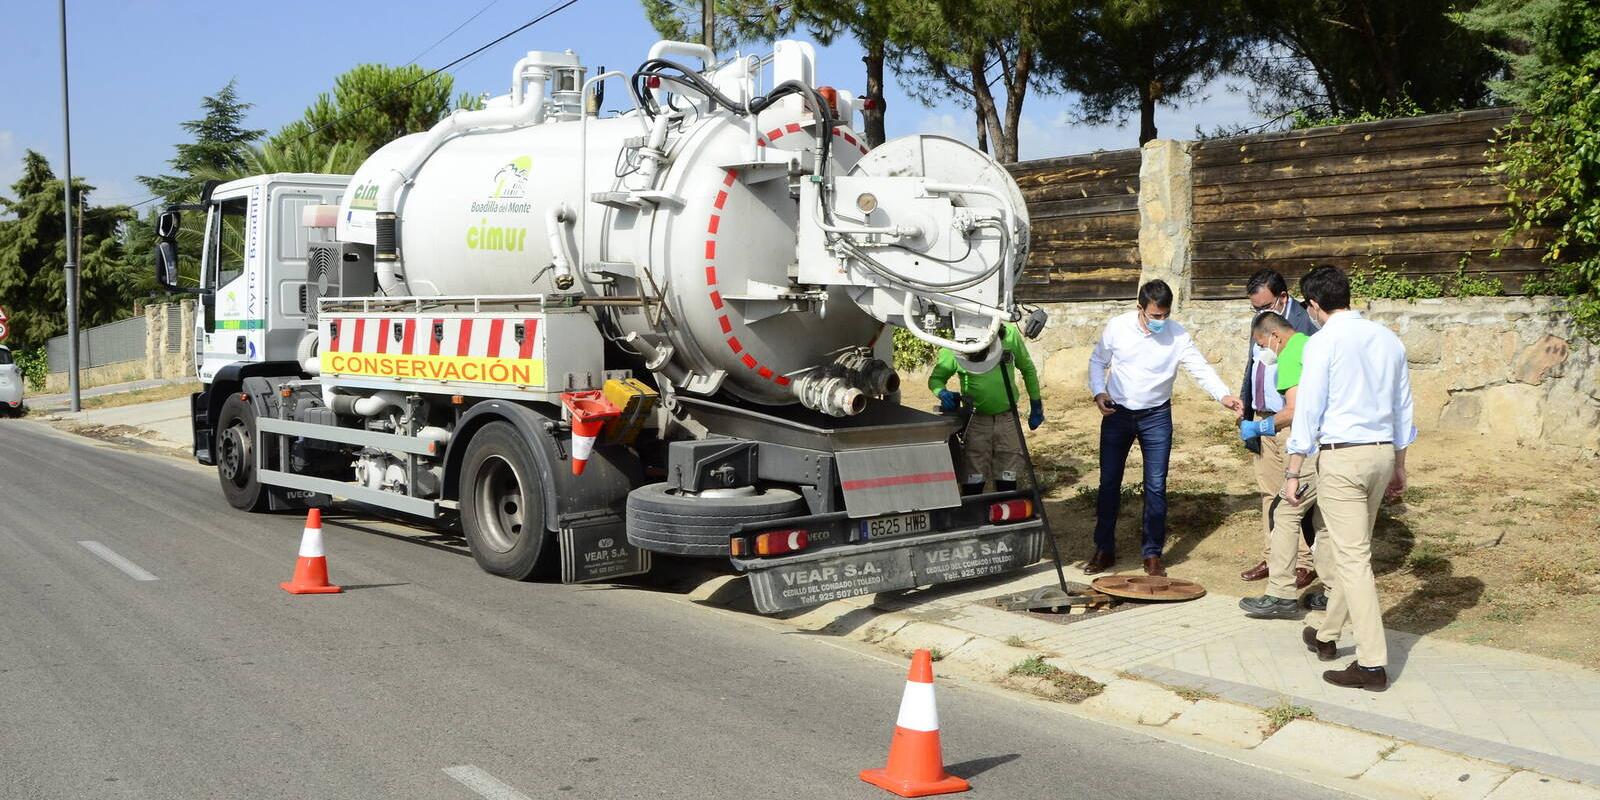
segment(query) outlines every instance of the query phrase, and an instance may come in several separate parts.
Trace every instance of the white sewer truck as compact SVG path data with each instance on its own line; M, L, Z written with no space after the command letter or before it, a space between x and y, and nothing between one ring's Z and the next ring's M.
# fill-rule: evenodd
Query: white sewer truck
M179 213L205 215L196 339L201 391L192 397L195 458L216 468L227 502L249 512L322 506L338 497L447 524L456 522L482 568L513 579L609 580L648 571L653 553L728 559L749 578L758 609L768 614L848 596L999 574L1037 561L1045 538L1031 501L1018 491L962 496L958 485L959 421L899 404L899 377L887 362L895 325L981 369L999 362L1001 325L1022 318L1012 292L1028 248L1028 217L1018 186L993 159L947 137L910 135L871 149L853 126L858 104L849 92L815 86L814 50L805 42L779 41L770 55L721 59L699 44L659 42L636 72L589 75L573 53L530 52L513 66L510 92L380 148L353 176L272 173L210 187L200 203L166 210L156 257L158 278L176 292ZM608 82L626 91L626 112L597 114Z

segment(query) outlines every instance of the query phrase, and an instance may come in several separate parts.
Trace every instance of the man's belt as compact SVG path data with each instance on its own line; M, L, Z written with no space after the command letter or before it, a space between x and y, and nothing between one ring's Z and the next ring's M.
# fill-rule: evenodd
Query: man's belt
M1381 441L1377 442L1332 443L1319 444L1319 450L1323 451L1357 447L1392 445L1393 441Z

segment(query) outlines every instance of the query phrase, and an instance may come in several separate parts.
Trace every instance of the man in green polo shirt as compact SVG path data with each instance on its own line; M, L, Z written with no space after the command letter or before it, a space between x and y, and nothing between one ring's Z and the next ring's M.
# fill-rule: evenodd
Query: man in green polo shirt
M982 492L986 479L993 479L996 491L1011 491L1017 489L1018 477L1025 468L1013 402L1015 375L1010 364L976 374L959 365L952 350L941 348L928 382L930 390L940 398L942 412L958 411L963 397L974 409L965 431L966 457L961 479L963 495ZM1003 346L1022 375L1030 403L1029 430L1037 429L1044 421L1042 398L1036 370L1019 329L1012 323L1003 328ZM954 375L960 376L960 393L947 389L948 380ZM1013 391L1008 393L1006 382L1010 382Z
M1270 507L1271 542L1268 563L1268 581L1265 596L1242 599L1239 605L1249 616L1259 618L1298 618L1300 614L1296 584L1295 564L1305 518L1310 514L1318 534L1323 530L1320 515L1315 514L1316 456L1314 452L1302 465L1299 476L1302 501L1294 505L1279 496ZM1247 440L1256 436L1273 436L1278 430L1288 428L1293 420L1302 369L1302 355L1309 336L1296 331L1284 317L1272 312L1263 312L1256 317L1252 326L1252 335L1268 364L1275 360L1277 371L1276 389L1285 396L1283 409L1273 416L1241 422L1240 437Z

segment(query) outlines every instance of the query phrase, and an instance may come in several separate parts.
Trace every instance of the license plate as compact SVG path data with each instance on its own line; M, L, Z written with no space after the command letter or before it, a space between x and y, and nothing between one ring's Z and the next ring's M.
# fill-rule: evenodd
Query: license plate
M926 512L915 513L864 520L859 524L864 539L869 540L914 534L926 533L932 530L930 515Z

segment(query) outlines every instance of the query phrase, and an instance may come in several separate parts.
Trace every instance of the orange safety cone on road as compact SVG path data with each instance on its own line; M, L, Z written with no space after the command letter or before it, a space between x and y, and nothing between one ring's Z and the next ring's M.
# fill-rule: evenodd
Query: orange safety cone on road
M945 773L940 745L938 717L934 690L931 652L926 649L917 649L913 656L885 768L864 770L859 774L862 780L903 797L918 797L966 791L971 788L967 780Z
M291 581L280 583L280 587L291 594L311 594L338 593L342 591L341 587L329 583L327 565L322 540L321 510L313 507L308 513L293 577Z

